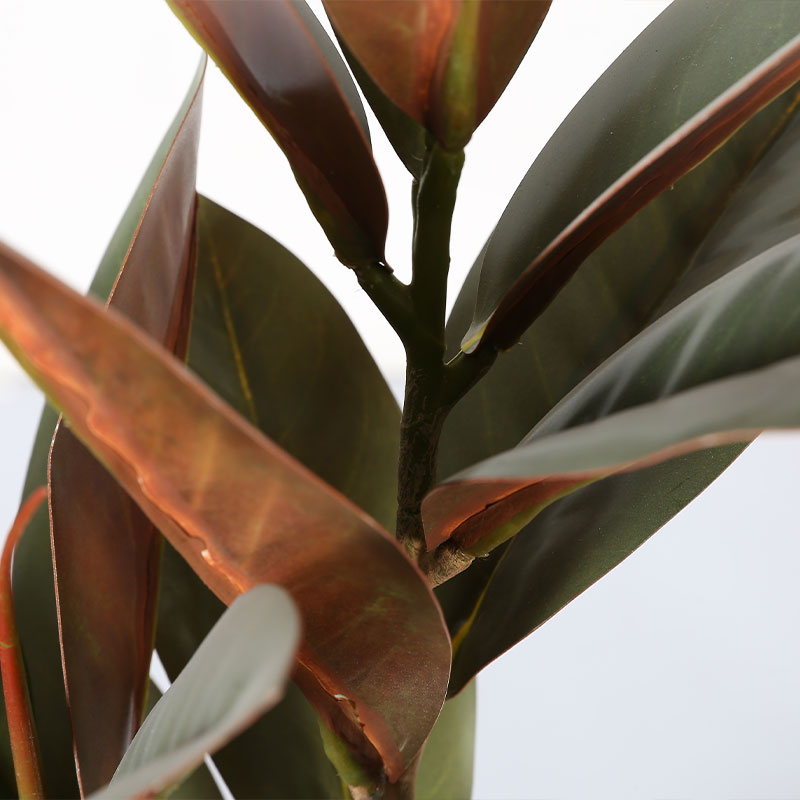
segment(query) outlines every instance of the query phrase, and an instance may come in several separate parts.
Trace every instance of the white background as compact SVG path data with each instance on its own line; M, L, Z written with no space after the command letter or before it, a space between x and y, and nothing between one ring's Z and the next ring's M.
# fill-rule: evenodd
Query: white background
M800 768L796 759L800 696L800 652L796 643L800 608L797 478L800 440L787 435L761 439L717 483L627 561L480 676L475 798L800 797ZM164 4L155 0L120 2L0 0L0 237L80 290L85 290L107 242L185 92L198 59L197 47ZM668 4L662 0L558 0L511 86L470 144L455 217L451 298L527 167L566 113L629 41ZM330 251L275 144L213 66L206 80L198 188L284 242L323 278L354 319L395 392L402 382L402 350L389 329ZM0 355L0 531L8 527L18 503L27 456L40 407L39 396L3 351ZM408 278L410 216L409 179L372 119L373 143L390 199L391 223L388 258L402 279Z

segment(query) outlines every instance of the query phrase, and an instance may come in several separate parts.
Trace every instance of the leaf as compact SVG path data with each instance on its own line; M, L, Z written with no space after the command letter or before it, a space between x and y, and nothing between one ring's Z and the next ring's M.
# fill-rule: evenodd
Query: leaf
M531 633L626 558L721 474L744 448L741 444L694 452L639 471L615 475L575 491L544 509L514 538L492 551L487 560L492 566L491 577L484 582L471 608L461 599L469 618L462 617L454 646L455 652L449 693L457 694L482 668ZM458 581L486 562L478 558L470 568L453 580Z
M285 798L333 798L340 792L340 783L322 748L317 714L294 684L288 684L282 701L216 753L214 761L234 797ZM165 547L162 571L162 590L160 595L157 649L168 676L175 679L224 610L224 605L210 592L168 542Z
M795 3L752 4L737 2L678 0L656 19L614 63L570 114L526 175L492 235L483 262L472 323L461 346L469 351L482 341L502 349L510 348L559 292L590 253L618 227L717 148L750 117L800 78L800 7Z
M455 692L487 663L532 631L630 554L719 475L742 450L741 444L695 452L630 474L615 475L575 491L544 509L514 538L438 589L457 643L450 691ZM681 277L652 314L656 318L687 297L766 250L800 233L800 198L796 191L800 120L796 114L732 198ZM609 414L620 403L632 403L631 388L641 392L640 401L658 397L664 387L652 381L658 377L655 364L648 381L623 379L602 402ZM501 402L497 374L490 372L494 402ZM541 373L521 373L533 387ZM566 314L559 298L551 310ZM636 262L622 253L623 263L635 266ZM562 418L554 411L549 425ZM586 422L593 415L584 413L579 417ZM520 425L521 416L509 423ZM526 347L536 344L526 339Z
M393 525L396 499L396 471L400 415L394 398L344 311L311 272L276 241L211 201L200 196L198 215L198 270L188 366L260 430L386 526ZM328 797L339 791L339 781L322 749L316 715L299 692L292 687L280 705L219 753L215 760L234 795L250 797ZM170 677L178 672L224 608L169 546L165 554L156 646ZM333 411L337 425L328 423Z
M443 479L479 460L514 446L571 388L657 316L683 276L696 251L735 192L770 145L781 134L793 112L800 92L791 92L773 102L697 168L679 180L673 190L664 192L595 250L553 302L524 335L520 344L498 358L489 373L462 399L447 418L440 445L440 475ZM594 119L589 110L581 118L584 124L575 130L569 118L533 165L555 185L572 157L583 164L583 172L587 175L607 159L592 159L592 148L583 157L570 156L570 141ZM461 337L472 316L483 254L480 254L455 304L447 328L449 358L458 353ZM602 79L597 88L590 90L578 107L611 108L614 88ZM540 196L548 206L558 199L560 192L546 192L543 184ZM562 202L568 203L577 185L567 182Z
M474 680L456 697L447 701L426 745L421 759L415 788L417 800L434 800L445 797L455 800L469 800L472 796L473 769L475 737L476 686Z
M235 3L200 0L169 0L170 7L222 70L281 147L312 210L342 262L349 266L365 262L383 261L388 218L387 203L381 179L371 153L363 110L346 69L321 26L301 0L277 0L267 3Z
M617 353L552 410L511 453L520 454L527 440L589 422L619 411L795 355L795 339L791 338L792 310L776 318L779 307L758 307L752 294L745 300L732 277L749 266L746 273L766 281L776 268L767 266L775 259L780 263L782 246L791 258L793 237L800 234L800 198L795 189L798 167L800 119L797 115L742 186L698 252L694 262L665 303L667 307L683 295L690 295L680 311L662 319ZM540 502L550 502L561 493L574 488L574 478L550 482L546 491L540 486L520 491L528 483L470 483L447 489L449 509L440 504L428 517L430 546L452 534L468 517L472 518L456 537L471 547L487 531ZM722 350L717 337L728 347L731 341L737 341L736 351ZM698 293L694 290L709 283L714 286ZM695 349L680 349L685 340ZM713 283L717 275L727 278Z
M191 773L175 788L170 790L170 797L174 800L222 800L222 796L206 764L201 764ZM149 715L163 695L151 680L146 697L145 718Z
M54 397L76 434L90 446L168 539L225 603L258 582L274 581L288 589L302 611L306 634L298 659L296 678L313 704L367 763L375 765L379 754L390 780L396 780L424 742L438 713L446 689L450 655L449 639L429 587L395 542L375 522L255 430L112 309L105 313L5 248L0 263L0 332L27 371Z
M260 585L235 598L186 667L150 713L131 744L108 787L92 796L96 798L126 798L152 795L168 788L202 763L205 753L212 753L280 699L292 668L292 661L300 639L300 616L288 595L277 586Z
M199 102L192 105L193 113L184 122L197 92L205 62L204 58L182 105L154 155L102 259L89 292L105 301L116 285L115 302L153 332L179 343L176 329L163 331L164 321L169 318L172 293L164 286L151 282L143 284L141 270L153 258L162 263L166 255L176 267L182 263L180 235L167 231L174 213L162 219L163 206L177 204L185 215L194 194L192 148L196 146ZM53 585L49 514L44 510L37 514L14 559L14 591L18 601L20 634L31 685L35 717L48 733L42 742L47 794L62 797L77 796L72 732L65 698L55 596L44 588ZM47 481L47 460L58 416L48 405L42 415L26 479L25 492ZM101 491L99 482L94 492L122 505L128 515L135 517L139 511L119 488L98 473L86 480L102 482L107 488ZM114 738L107 742L98 742L97 756L113 747ZM116 724L110 705L104 713L110 729ZM107 672L97 688L115 680L115 676ZM73 711L83 705L79 695L73 697ZM133 730L118 752L118 759L133 735ZM58 439L65 442L71 435L63 429ZM66 563L62 570L62 582L68 582ZM85 730L91 739L95 720ZM126 267L124 279L119 276L123 263ZM68 546L62 536L61 550ZM180 143L172 147L180 132ZM99 465L87 469L102 470ZM86 462L87 454L78 456ZM64 447L75 449L69 442Z
M189 357L189 367L245 418L293 456L388 528L394 524L396 497L400 412L394 397L346 313L312 272L274 239L208 199L200 197L198 213L198 273ZM336 424L331 426L331 413L336 415Z
M380 3L364 3L359 0L324 0L326 11L343 44L384 97L421 126L427 127L447 149L456 150L463 148L476 128L492 108L516 70L549 9L550 0L448 0L432 3L421 0L386 0Z
M161 535L121 487L70 431L59 425L51 446L49 472L52 537L60 637L79 782L83 793L89 793L108 783L141 721L151 657L161 549ZM109 303L174 353L185 353L194 269L195 185L204 58L166 139L168 147L109 296ZM97 283L104 282L103 270Z

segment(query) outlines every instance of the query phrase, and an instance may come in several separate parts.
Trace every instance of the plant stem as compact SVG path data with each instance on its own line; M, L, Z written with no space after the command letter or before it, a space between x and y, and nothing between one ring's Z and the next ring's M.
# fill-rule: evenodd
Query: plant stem
M0 665L11 748L19 797L33 800L44 797L40 755L30 703L28 688L16 624L11 582L12 557L15 546L38 507L47 497L46 487L40 487L32 492L23 504L7 538L0 561Z
M415 191L415 222L412 261L412 280L408 290L414 313L414 323L400 333L407 355L406 387L401 426L401 439L398 472L398 492L397 537L415 561L425 548L420 509L422 499L435 481L439 438L446 415L452 405L446 394L447 370L443 360L445 348L445 314L447 282L450 260L450 233L457 188L464 159L463 152L451 153L433 144L427 155L426 163Z

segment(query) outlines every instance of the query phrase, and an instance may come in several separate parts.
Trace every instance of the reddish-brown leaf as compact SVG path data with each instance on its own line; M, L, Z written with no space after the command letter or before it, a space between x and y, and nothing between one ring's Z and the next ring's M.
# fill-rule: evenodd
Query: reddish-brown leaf
M88 794L108 783L139 726L149 673L161 551L159 532L118 483L67 428L59 424L51 448L49 470L52 539L63 666L73 732L76 764L81 791ZM109 298L109 305L133 321L168 349L182 357L186 348L194 270L195 181L201 104L202 77L199 73L189 94L182 121L155 180Z
M463 147L505 89L549 10L550 0L392 0L367 4L359 0L324 0L327 12L336 30L354 57L388 98L417 122L428 127L447 148L458 149Z
M80 297L12 251L0 248L0 335L25 368L60 408L76 434L89 446L208 585L225 603L259 582L274 582L287 588L302 611L306 634L298 657L298 680L322 714L363 760L376 766L379 756L390 780L396 780L411 762L433 726L445 696L450 666L450 643L439 608L425 580L396 543L377 523L239 417L176 361L112 309L104 313L93 301Z
M169 0L171 7L193 35L208 52L276 140L287 157L304 194L341 260L348 265L383 259L388 216L385 193L366 134L354 108L343 81L350 80L343 65L340 70L331 62L339 58L318 22L302 3L279 0L268 2L221 2L217 0Z
M8 728L17 785L20 795L35 800L44 796L40 756L17 629L11 585L11 571L14 548L37 509L47 496L46 487L41 487L32 492L22 505L4 545L0 562L0 667L6 714Z

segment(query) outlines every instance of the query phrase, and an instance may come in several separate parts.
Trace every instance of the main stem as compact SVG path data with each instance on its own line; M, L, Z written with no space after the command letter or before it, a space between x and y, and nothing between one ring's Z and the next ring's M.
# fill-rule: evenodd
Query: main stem
M415 224L412 259L413 270L409 293L416 323L402 335L407 358L406 387L402 419L398 479L397 537L415 561L424 549L424 536L421 517L421 501L435 481L439 440L444 420L453 403L448 390L447 369L444 363L445 341L445 313L447 282L450 260L450 233L458 183L464 159L463 152L451 153L434 144L428 153L424 169L415 192Z

